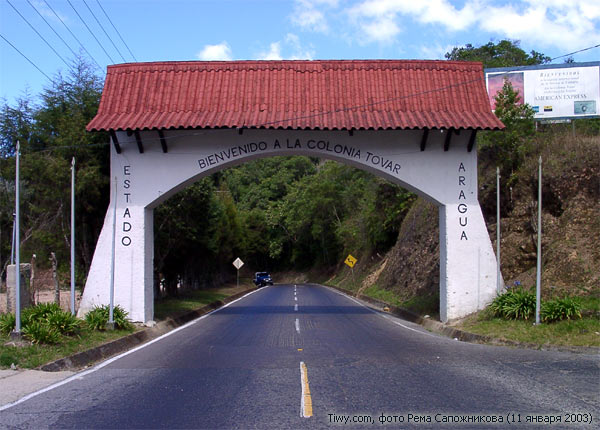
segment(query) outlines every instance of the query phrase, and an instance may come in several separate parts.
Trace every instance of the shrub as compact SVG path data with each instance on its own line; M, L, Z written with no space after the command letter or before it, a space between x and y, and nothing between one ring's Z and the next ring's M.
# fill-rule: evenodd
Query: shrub
M104 330L109 320L109 314L110 310L108 304L103 306L96 306L89 312L85 315L85 321L90 328L96 330ZM113 319L115 324L115 328L124 330L128 330L132 328L132 324L127 317L128 313L118 305L113 308Z
M43 303L27 308L23 309L21 313L21 320L23 327L27 326L30 322L46 320L52 314L56 312L62 312L62 311L59 305L55 303Z
M73 335L78 333L81 327L81 321L69 312L58 310L48 315L47 322L50 327L55 329L62 334L67 335Z
M574 318L581 318L581 304L576 298L565 297L564 298L551 300L543 303L540 312L542 321L546 322L550 322Z
M16 320L15 314L7 313L5 314L0 314L0 333L4 335L9 335L14 328L15 328Z
M24 326L22 331L23 335L34 343L39 344L54 344L60 342L60 335L59 331L52 327L46 322L42 321L31 321L25 326Z
M531 316L535 314L536 304L536 298L534 294L523 289L519 288L520 289L512 289L499 296L491 303L490 307L496 317L497 316L506 319L523 319L528 320Z

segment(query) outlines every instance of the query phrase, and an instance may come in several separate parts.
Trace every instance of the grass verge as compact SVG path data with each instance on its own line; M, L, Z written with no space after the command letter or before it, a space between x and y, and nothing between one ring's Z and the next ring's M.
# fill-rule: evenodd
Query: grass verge
M125 336L143 328L136 327L131 330L99 331L87 329L82 330L77 336L62 336L61 341L54 345L46 345L34 344L26 346L12 346L4 345L10 341L8 336L0 335L0 368L8 368L13 364L20 368L35 368L52 361L99 346L103 344ZM155 302L155 319L160 320L200 308L212 302L223 299L251 287L249 284L238 287L234 285L216 289L195 291L184 294L179 297L160 300Z
M0 336L0 368L6 368L14 364L20 368L35 368L44 364L75 353L80 352L127 335L135 331L136 329L129 330L99 331L86 329L76 336L63 336L61 342L55 345L48 345L34 344L27 346L18 347L4 345L9 341L9 337L5 336Z
M577 320L566 320L534 326L532 321L516 320L505 320L498 318L471 321L467 320L460 324L459 328L469 332L501 339L533 344L537 345L580 346L600 346L600 320L596 318L585 317Z
M229 295L217 291L209 290L197 290L186 294L176 298L166 298L155 302L155 306L154 310L155 316L155 320L159 321L171 316L188 311L194 310L215 301L222 300Z
M600 308L600 298L592 296L578 298L582 308L583 318L544 323L536 326L531 320L506 320L491 316L490 310L485 310L471 316L460 322L456 327L469 332L501 339L540 345L577 346L600 347L600 319L598 315Z
M492 317L490 312L485 310L466 318L456 326L461 330L494 338L538 345L577 346L596 347L600 346L600 298L593 296L579 298L582 308L583 318L542 324L538 326L533 326L532 321L514 320L506 320ZM392 291L383 289L374 284L363 291L363 295L379 300L394 306L409 310L420 315L429 315L433 318L439 318L439 295L419 296L404 301ZM358 282L333 276L327 283L345 289L351 294L355 293L358 289Z

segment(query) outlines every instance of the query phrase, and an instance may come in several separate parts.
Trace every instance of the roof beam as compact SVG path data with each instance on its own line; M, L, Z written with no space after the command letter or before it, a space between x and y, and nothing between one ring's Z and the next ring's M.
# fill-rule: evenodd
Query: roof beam
M139 152L140 153L144 153L144 150L140 134L139 130L135 130L134 133L138 148Z
M429 134L429 129L427 128L426 127L423 131L423 133L420 145L420 149L421 151L425 151L425 148L428 140Z
M121 148L117 138L115 130L111 129L110 128L109 132L113 145L117 154L121 154Z
M446 130L446 137L444 143L444 150L446 153L449 149L451 138L453 134L454 129L452 128Z
M165 137L162 129L158 129L158 133L160 140L163 153L167 153L168 151L168 149Z
M476 138L477 130L475 129L473 129L470 136L467 148L468 152L471 152L474 146Z

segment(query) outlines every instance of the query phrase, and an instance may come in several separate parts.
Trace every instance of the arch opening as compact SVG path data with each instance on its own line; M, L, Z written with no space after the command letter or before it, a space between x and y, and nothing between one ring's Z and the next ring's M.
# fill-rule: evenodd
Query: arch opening
M448 131L433 133L425 151L420 149L421 130L355 131L352 136L346 131L268 130L255 129L239 133L235 130L207 130L197 133L170 131L163 136L169 139L169 152L164 154L152 131L141 132L135 138L120 131L116 135L120 142L120 153L112 145L111 156L112 175L116 178L111 195L117 195L111 201L85 289L81 312L107 300L106 270L111 257L108 247L111 234L115 234L117 246L115 250L115 300L131 313L133 320L145 322L153 319L154 276L153 269L154 248L153 227L153 210L159 204L196 181L217 171L252 160L280 155L303 155L334 160L373 173L420 195L438 206L440 233L440 314L443 321L456 318L479 309L495 296L495 259L477 198L476 151L468 151L468 134L456 136L449 148L446 144ZM116 204L117 220L116 232L112 230L112 206ZM137 142L144 141L144 152L138 151ZM466 271L465 262L471 267Z

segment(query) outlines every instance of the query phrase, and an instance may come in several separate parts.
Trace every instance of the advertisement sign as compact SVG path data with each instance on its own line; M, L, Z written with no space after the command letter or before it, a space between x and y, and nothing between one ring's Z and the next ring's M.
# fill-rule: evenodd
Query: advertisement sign
M557 119L595 117L600 117L600 62L590 63L573 63L561 65L543 65L508 68L485 69L486 82L491 108L495 109L495 95L502 89L505 80L509 80L521 97L521 103L528 103L533 109L535 113L535 119Z

